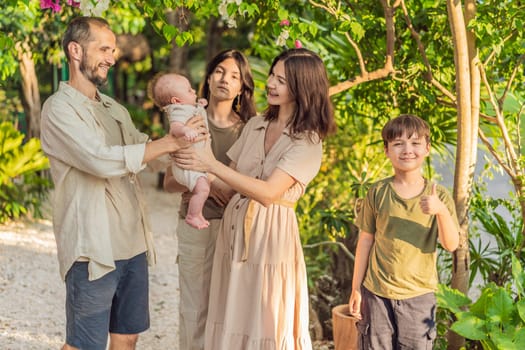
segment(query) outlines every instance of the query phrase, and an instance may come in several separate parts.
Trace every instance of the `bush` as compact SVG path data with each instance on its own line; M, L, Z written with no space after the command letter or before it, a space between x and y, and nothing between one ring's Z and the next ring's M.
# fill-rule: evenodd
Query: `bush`
M455 320L450 329L467 339L479 342L483 349L492 350L501 349L516 350L525 348L525 301L524 297L525 273L519 260L516 256L512 255L512 268L513 282L508 282L503 286L499 286L492 282L488 283L482 290L479 298L474 302L460 292L444 285L440 285L437 297L439 307L449 311L455 316Z
M49 163L41 149L40 142L38 139L31 139L24 144L24 135L14 128L12 124L8 122L4 122L0 124L0 223L7 221L9 219L16 219L31 212L36 216L41 216L41 206L48 189L51 185L50 181L39 176L39 171L49 168Z

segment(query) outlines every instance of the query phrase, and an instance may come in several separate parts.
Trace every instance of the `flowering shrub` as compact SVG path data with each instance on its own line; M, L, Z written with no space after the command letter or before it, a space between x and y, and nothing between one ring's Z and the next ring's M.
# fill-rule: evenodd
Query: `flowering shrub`
M67 5L78 8L80 8L81 12L84 16L97 16L99 17L108 9L110 0L66 0ZM50 9L56 13L61 11L62 7L60 4L60 0L40 0L40 9Z

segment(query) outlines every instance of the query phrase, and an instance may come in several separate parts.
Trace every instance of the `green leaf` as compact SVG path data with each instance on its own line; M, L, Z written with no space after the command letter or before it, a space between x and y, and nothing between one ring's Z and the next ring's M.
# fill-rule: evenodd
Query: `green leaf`
M514 336L514 344L515 344L517 349L525 349L525 328L521 328L517 330Z
M177 35L177 37L175 39L177 46L181 47L185 45L186 43L191 44L193 41L193 36L191 33L187 32L182 32L181 34Z
M512 274L515 286L519 295L523 296L524 292L525 274L525 273L522 268L522 266L520 262L516 257L515 255L512 255Z
M496 328L492 330L490 335L493 342L498 349L513 350L523 350L523 347L519 347L514 340L513 334L509 332L504 332L499 329L500 328Z
M471 305L470 310L479 317L486 318L487 316L487 312L488 306L492 301L493 296L495 291L498 287L493 281L485 286L481 293L480 297Z
M173 38L178 34L179 30L174 26L170 24L164 24L162 27L162 33L167 42L172 42ZM178 43L176 44L180 47L184 45L179 45Z
M521 321L525 323L525 299L521 299L517 301L516 305L520 319L521 319Z
M486 325L485 321L477 317L471 313L457 313L458 321L452 324L451 328L453 331L466 338L474 340L483 340L487 339L486 330L485 325Z
M365 35L365 31L363 27L360 23L356 22L352 22L350 25L351 29L351 31L356 39L356 41L360 41L364 36Z
M502 324L506 324L510 321L514 308L513 300L509 292L502 287L498 287L494 292L492 297L487 305L487 315L493 323L494 322Z
M461 308L471 303L471 300L460 291L447 286L443 284L438 284L438 290L436 293L437 305L441 308L449 310L454 313L458 313L462 311Z

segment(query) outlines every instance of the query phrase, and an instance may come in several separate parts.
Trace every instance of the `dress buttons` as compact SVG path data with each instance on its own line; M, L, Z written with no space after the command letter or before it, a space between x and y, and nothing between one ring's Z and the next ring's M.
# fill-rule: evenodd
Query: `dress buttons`
M240 206L239 205L235 205L237 206L234 208L238 210Z
M234 225L232 225L232 230L234 230Z

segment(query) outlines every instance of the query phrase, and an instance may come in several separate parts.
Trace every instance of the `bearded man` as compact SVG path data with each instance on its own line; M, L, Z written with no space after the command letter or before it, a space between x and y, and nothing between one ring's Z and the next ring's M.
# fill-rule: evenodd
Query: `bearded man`
M115 64L116 37L105 19L93 17L77 17L70 22L64 35L62 44L68 63L70 81L60 83L59 89L44 102L41 121L41 145L50 160L51 172L55 187L53 209L53 223L61 277L66 285L66 342L62 349L106 349L109 334L110 349L135 349L139 333L149 329L148 281L148 262L154 262L155 256L139 180L136 175L149 162L189 145L186 141L169 135L154 141L136 129L126 108L113 99L100 92L98 88L107 82L109 69ZM202 132L204 125L202 118L190 120L189 125Z

